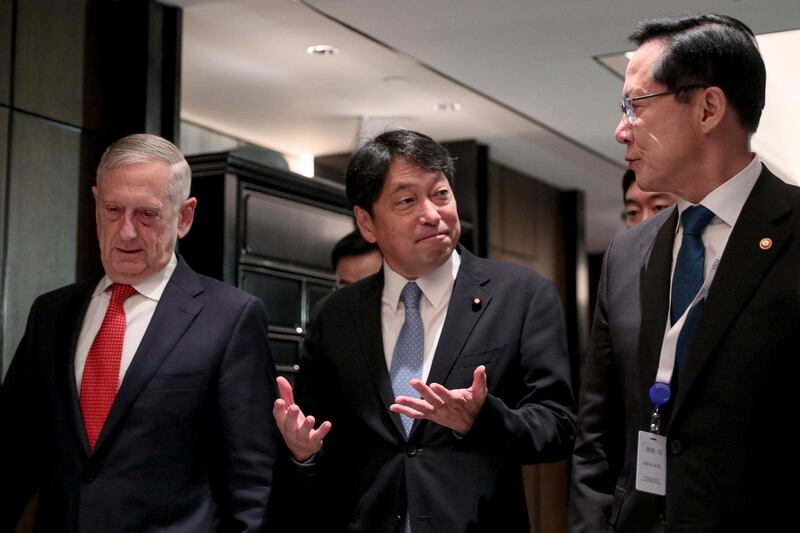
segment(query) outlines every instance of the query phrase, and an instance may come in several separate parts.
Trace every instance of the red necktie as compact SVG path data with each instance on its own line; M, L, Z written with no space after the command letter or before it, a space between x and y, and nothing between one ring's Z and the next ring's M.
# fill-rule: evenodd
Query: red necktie
M93 448L104 424L118 389L120 363L126 324L126 318L123 305L127 298L136 292L131 285L113 284L113 290L105 317L88 353L84 369L80 393L80 405L90 448Z

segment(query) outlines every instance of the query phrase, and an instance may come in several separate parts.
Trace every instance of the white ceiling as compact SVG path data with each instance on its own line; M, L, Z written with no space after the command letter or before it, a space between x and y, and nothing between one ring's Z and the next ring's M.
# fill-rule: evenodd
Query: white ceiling
M800 28L800 0L462 0L168 0L184 7L182 115L186 120L286 153L290 158L351 151L362 137L391 126L415 128L441 140L474 138L489 145L492 159L564 189L582 189L587 199L587 245L591 251L601 251L620 227L623 150L612 138L619 117L618 105L623 80L593 58L625 51L632 47L626 38L638 20L648 17L700 11L718 12L740 18L758 34ZM800 32L794 32L792 44L775 34L760 39L770 82L761 130L753 142L754 149L783 176L800 177L797 125L800 120L800 77L794 56L800 48ZM309 56L305 48L317 44L333 44L341 53L331 57ZM464 107L458 112L434 112L435 103L456 102Z

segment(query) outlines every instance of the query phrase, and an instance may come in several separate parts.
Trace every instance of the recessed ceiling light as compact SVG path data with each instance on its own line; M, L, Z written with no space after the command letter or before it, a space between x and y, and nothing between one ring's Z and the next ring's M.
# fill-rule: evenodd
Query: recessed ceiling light
M448 112L453 112L460 111L463 107L460 103L452 102L447 102L441 103L433 105L433 111Z
M339 53L339 49L334 46L330 45L323 44L319 44L308 47L306 51L310 55L327 56L331 56L335 55Z

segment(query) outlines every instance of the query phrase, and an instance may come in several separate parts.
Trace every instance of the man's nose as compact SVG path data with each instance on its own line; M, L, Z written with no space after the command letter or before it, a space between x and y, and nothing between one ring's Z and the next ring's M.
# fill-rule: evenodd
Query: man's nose
M433 225L438 225L441 218L438 210L438 206L434 204L431 200L427 199L423 202L421 209L420 217L420 221L424 224Z
M127 213L123 215L121 228L120 229L120 237L125 240L131 240L137 237L137 231L134 219L132 214Z
M625 115L623 113L615 130L615 138L618 143L623 144L629 144L632 140L632 133L631 124Z

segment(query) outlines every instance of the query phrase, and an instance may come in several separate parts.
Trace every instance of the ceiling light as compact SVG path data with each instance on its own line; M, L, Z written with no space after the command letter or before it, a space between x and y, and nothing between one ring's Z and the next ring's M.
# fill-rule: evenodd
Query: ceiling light
M306 51L310 55L327 56L331 56L335 55L339 53L339 49L331 45L319 44L308 47Z
M447 102L441 103L433 105L433 111L448 112L453 112L460 111L463 107L460 103L452 102Z

